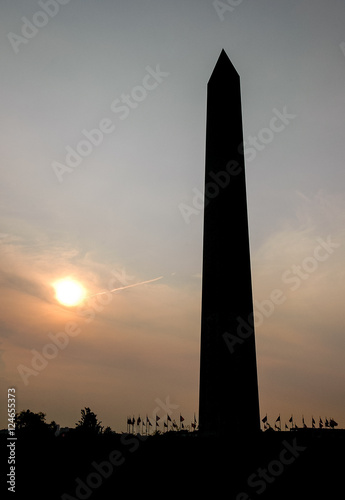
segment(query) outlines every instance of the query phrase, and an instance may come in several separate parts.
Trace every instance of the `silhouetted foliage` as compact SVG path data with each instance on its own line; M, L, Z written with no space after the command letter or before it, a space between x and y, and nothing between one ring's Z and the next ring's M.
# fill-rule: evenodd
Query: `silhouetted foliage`
M86 408L81 410L81 418L76 424L76 429L79 430L88 432L98 434L102 433L103 427L101 425L101 421L98 421L97 416L94 412L91 411L89 407L84 407Z
M30 433L34 434L35 433L50 432L54 433L58 425L53 421L49 424L45 422L46 415L42 412L35 413L27 409L28 410L23 410L19 413L17 413L15 418L16 424L16 429L21 432Z
M110 426L107 426L103 432L104 435L109 435L114 433L114 432L111 428Z

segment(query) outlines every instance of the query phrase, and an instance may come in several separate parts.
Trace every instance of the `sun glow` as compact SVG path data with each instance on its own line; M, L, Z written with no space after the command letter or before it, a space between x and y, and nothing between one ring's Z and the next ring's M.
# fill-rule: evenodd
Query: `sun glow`
M57 300L62 304L70 307L75 306L82 302L85 296L85 290L81 284L76 281L72 279L67 278L57 282L53 285L55 289L56 294L55 295Z

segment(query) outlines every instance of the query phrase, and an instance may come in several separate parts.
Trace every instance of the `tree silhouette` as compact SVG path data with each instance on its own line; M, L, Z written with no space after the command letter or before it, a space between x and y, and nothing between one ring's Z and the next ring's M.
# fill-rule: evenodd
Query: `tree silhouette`
M42 412L35 413L28 410L23 410L19 413L17 413L15 418L16 424L16 429L23 432L32 433L55 432L58 425L53 421L49 424L45 422L46 415Z
M98 421L97 416L94 412L91 411L89 407L84 407L86 408L81 410L81 418L76 424L76 429L78 430L85 431L93 433L98 434L102 433L103 427L101 425L101 421Z

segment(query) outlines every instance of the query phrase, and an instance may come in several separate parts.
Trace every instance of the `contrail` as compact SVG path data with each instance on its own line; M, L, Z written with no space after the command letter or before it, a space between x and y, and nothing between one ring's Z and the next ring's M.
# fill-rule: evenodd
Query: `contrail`
M149 280L145 281L128 285L110 290L105 291L94 294L88 297L93 297L95 296L113 292L126 289L129 288L134 287L145 284L151 283L155 281L159 280L163 278L163 276L162 276Z

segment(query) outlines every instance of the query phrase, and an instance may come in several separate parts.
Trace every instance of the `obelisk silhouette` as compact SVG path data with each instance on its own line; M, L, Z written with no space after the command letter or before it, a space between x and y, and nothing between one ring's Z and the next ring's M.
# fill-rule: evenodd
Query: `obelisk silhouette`
M240 83L239 75L223 49L207 86L206 164L205 171L202 300L199 414L199 433L218 436L241 431L248 433L259 431L260 425L256 353L253 320L253 307L244 157Z

